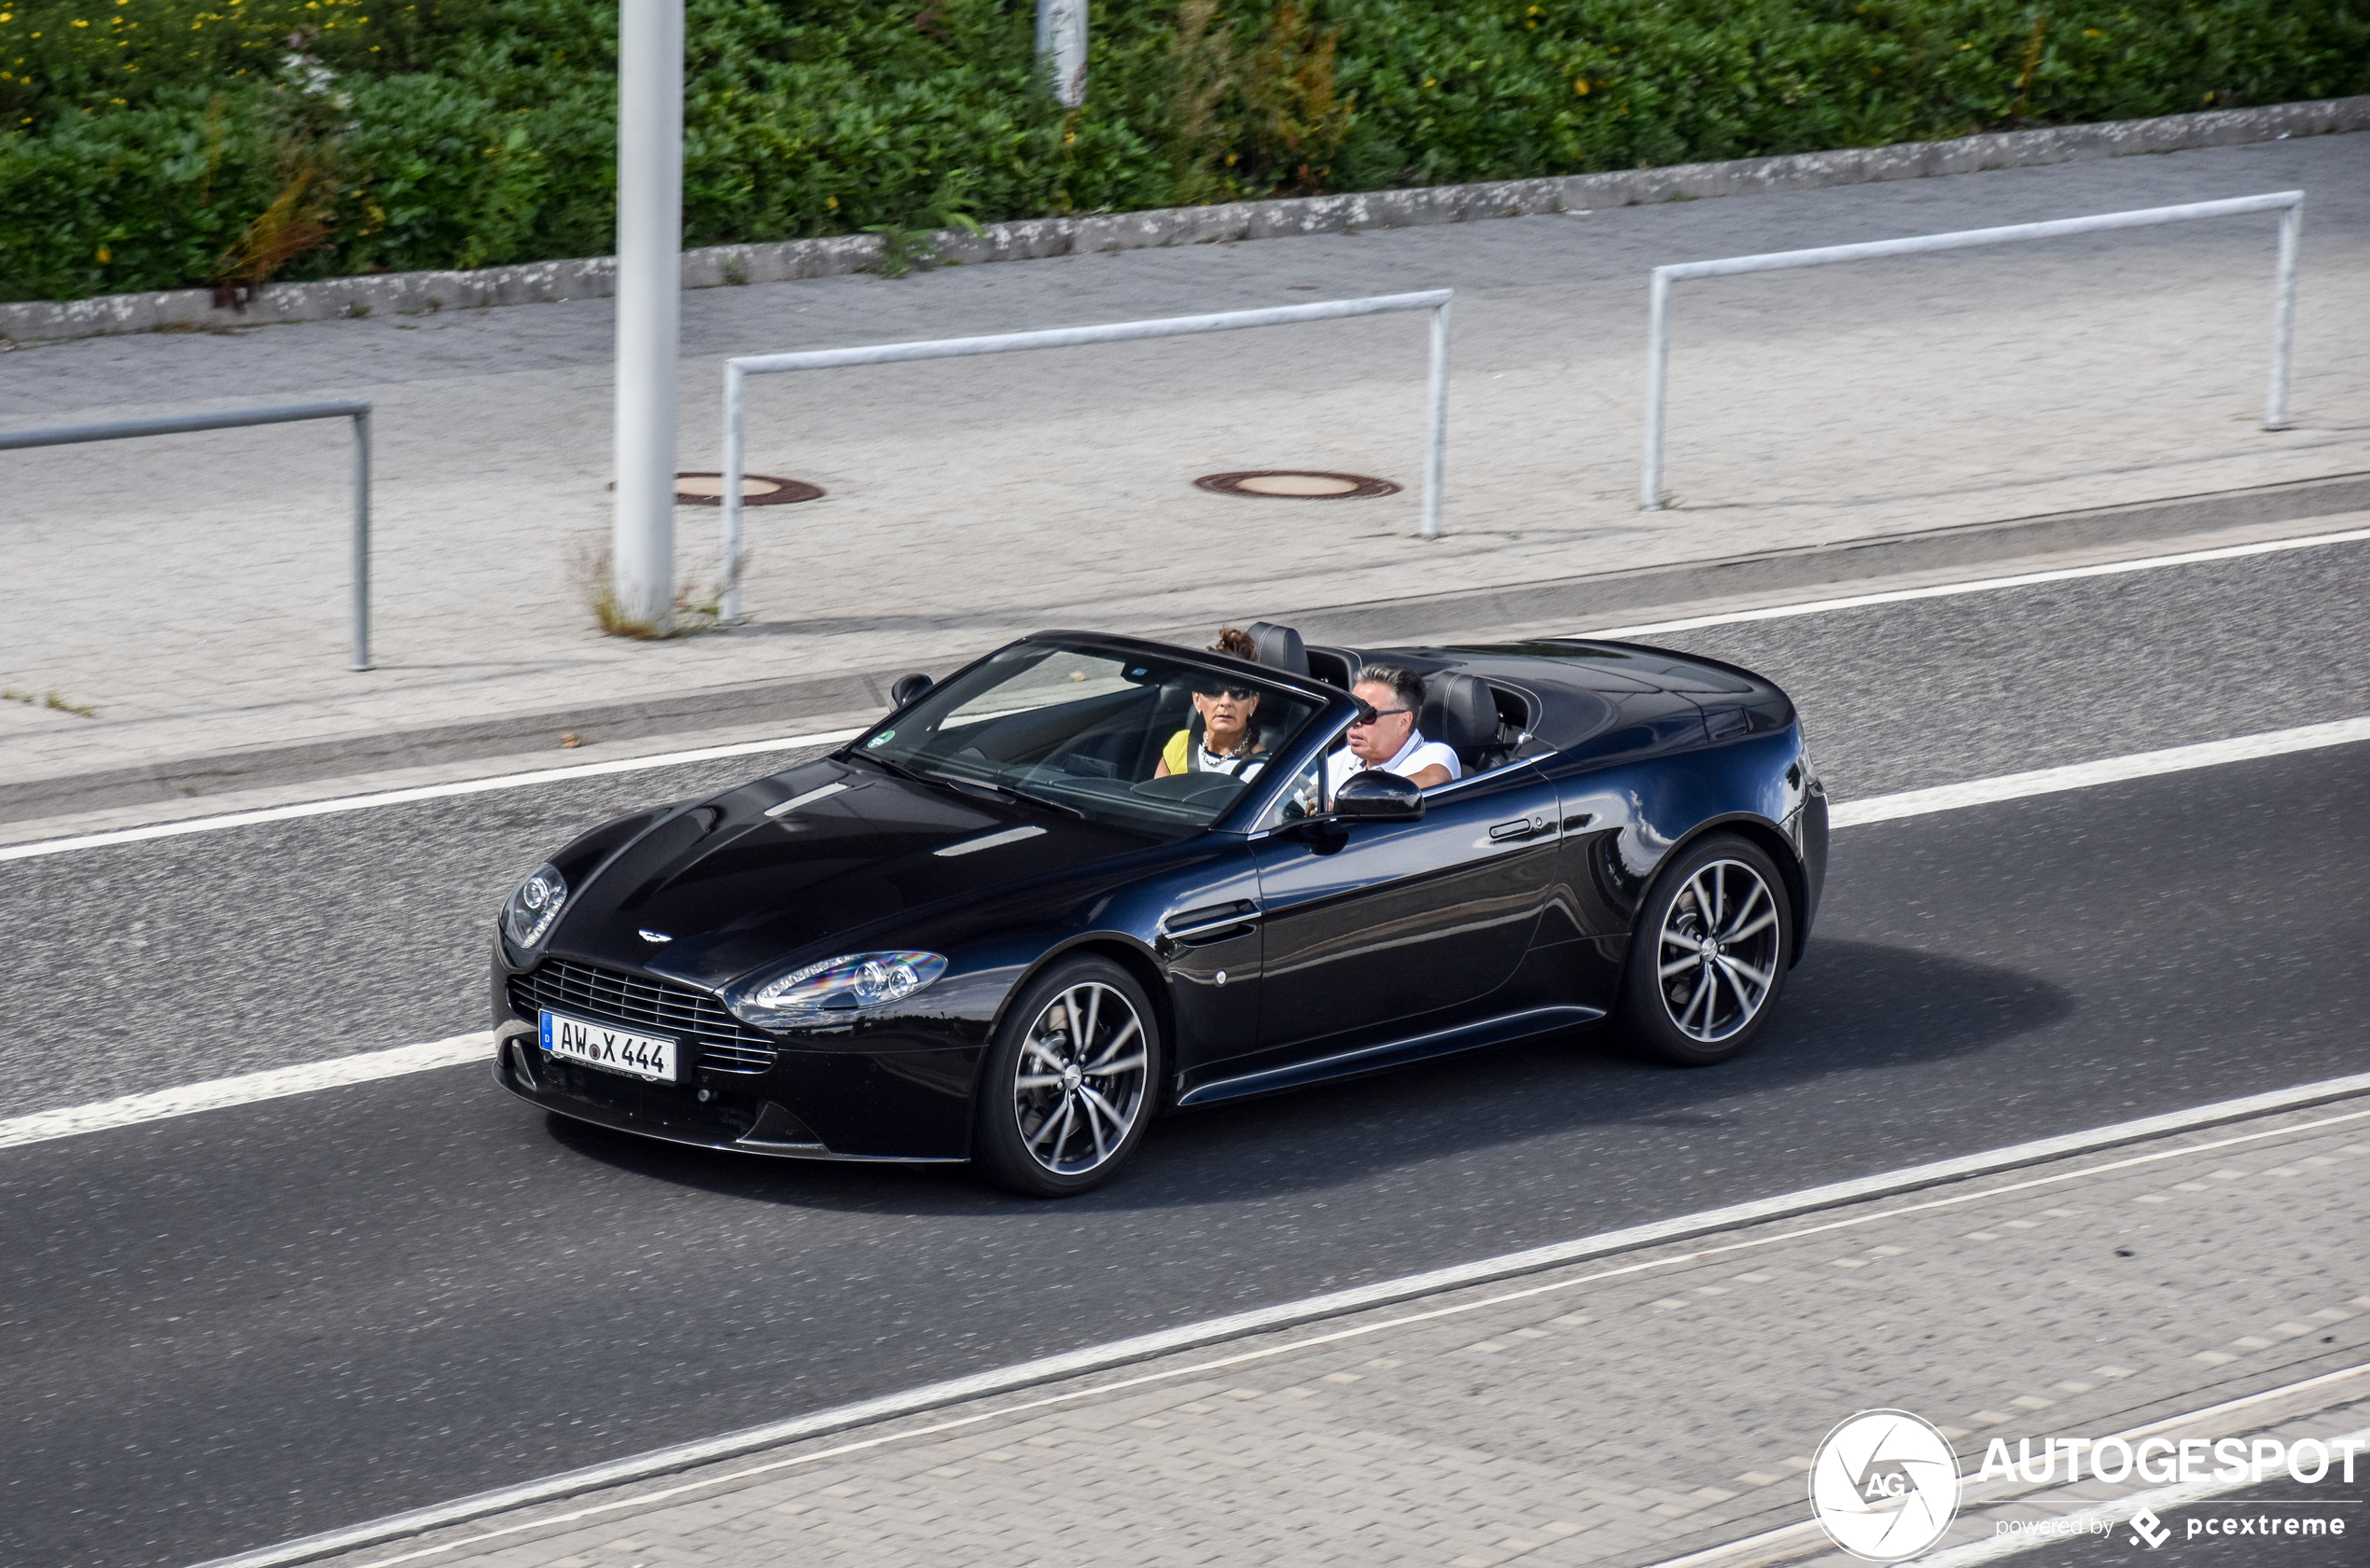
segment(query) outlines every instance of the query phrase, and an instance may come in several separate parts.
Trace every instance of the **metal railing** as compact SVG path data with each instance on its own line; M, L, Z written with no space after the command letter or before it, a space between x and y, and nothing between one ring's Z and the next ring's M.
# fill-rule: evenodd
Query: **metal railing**
M724 588L719 613L728 623L740 617L745 383L751 375L1031 351L1283 326L1375 314L1421 311L1431 312L1427 437L1419 531L1424 538L1439 537L1452 288L1422 292L1077 327L736 357L725 367L722 543Z
M1643 510L1664 506L1662 478L1668 341L1667 324L1670 284L1679 280L1774 271L2166 224L2276 210L2280 211L2275 278L2271 360L2263 428L2275 431L2286 427L2296 266L2304 191L2293 191L1901 239L1667 265L1654 269L1651 276L1649 363L1644 454L1638 502Z
M369 671L369 421L372 404L367 399L342 399L320 402L184 415L169 415L45 429L0 431L0 451L73 444L181 433L340 418L353 419L355 440L352 572L353 632L351 671Z

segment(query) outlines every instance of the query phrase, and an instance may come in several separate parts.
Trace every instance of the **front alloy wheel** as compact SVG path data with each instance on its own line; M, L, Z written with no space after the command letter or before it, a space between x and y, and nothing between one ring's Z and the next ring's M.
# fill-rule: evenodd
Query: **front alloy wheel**
M1765 1020L1780 990L1791 952L1791 916L1783 881L1764 853L1745 840L1721 834L1692 848L1659 877L1643 908L1624 985L1624 1016L1633 1041L1652 1055L1692 1066L1724 1061L1741 1051Z
M978 1106L977 1154L984 1173L999 1184L1035 1196L1063 1196L1101 1184L1139 1139L1152 1106L1160 1045L1149 1003L1130 975L1108 961L1088 958L1061 964L1031 984L1011 1010L983 1077Z

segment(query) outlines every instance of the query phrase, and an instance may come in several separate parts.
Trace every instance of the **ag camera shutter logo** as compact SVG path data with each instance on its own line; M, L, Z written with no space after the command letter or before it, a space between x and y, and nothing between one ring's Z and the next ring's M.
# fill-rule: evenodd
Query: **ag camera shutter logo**
M1917 1416L1895 1408L1863 1411L1838 1424L1822 1441L1815 1455L1808 1484L1813 1513L1835 1545L1850 1555L1871 1562L1895 1563L1921 1553L1940 1539L1955 1516L1959 1501L1959 1468L1951 1445L1935 1427Z

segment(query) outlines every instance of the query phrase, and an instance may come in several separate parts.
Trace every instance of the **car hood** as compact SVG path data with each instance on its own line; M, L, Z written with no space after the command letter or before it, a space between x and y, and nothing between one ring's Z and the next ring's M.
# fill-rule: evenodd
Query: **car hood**
M832 956L860 944L897 946L898 917L1003 893L1016 885L1145 847L1146 838L1052 811L826 763L804 766L666 815L612 856L579 891L551 944L552 951L598 962L621 963L714 989L779 962Z

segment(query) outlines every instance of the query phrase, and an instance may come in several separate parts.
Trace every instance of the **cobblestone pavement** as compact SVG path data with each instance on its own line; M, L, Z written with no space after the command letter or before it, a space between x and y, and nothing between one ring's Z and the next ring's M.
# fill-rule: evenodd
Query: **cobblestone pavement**
M1824 1548L1805 1503L1811 1452L1833 1423L1863 1408L1908 1408L1940 1424L1972 1473L1989 1441L2160 1429L2186 1436L2361 1428L2370 1375L2261 1400L2255 1396L2370 1363L2370 1113L2356 1100L1979 1178L1413 1301L757 1453L699 1470L462 1525L334 1560L347 1568L420 1562L487 1568L753 1568L760 1564L1425 1563L1648 1564L1702 1553L1720 1564L1791 1560ZM1974 1484L1953 1541L1989 1536L2000 1518L2067 1514L2101 1492ZM2370 1497L2370 1460L2350 1488L2332 1478L2330 1498Z
M937 666L1030 625L1171 626L2181 495L2370 467L2370 133L1889 184L1425 229L699 291L686 297L682 465L713 467L723 355L1456 285L1447 539L1414 538L1424 329L1401 317L1075 352L768 379L751 391L750 466L823 483L825 501L751 511L750 625L731 634L635 645L592 632L579 582L607 528L610 308L606 301L41 345L0 358L0 421L15 425L341 393L377 399L377 672L343 669L347 436L334 423L8 453L0 465L0 548L7 556L0 686L36 701L0 703L0 775L29 779L808 674ZM1660 262L2289 188L2308 190L2293 430L2261 432L2272 220L2247 219L1685 285L1678 294L1667 475L1677 510L1635 509L1646 271ZM1408 486L1388 500L1316 504L1213 496L1188 482L1211 471L1288 465L1379 473ZM682 510L680 563L694 586L714 577L715 512Z

